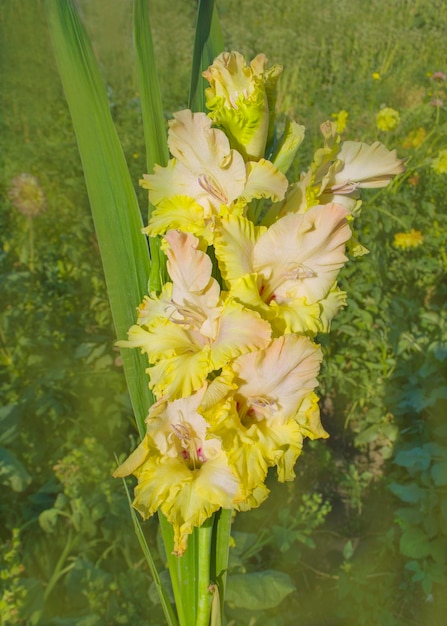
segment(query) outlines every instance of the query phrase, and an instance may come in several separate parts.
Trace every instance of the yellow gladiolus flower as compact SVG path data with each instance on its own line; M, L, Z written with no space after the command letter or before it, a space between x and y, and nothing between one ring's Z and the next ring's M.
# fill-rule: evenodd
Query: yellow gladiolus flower
M302 213L315 205L332 203L341 204L351 211L355 209L362 188L377 188L386 186L394 177L404 171L403 161L397 158L396 151L390 151L381 142L376 142L371 145L362 142L346 141L341 143L335 122L328 121L320 127L324 138L324 147L316 150L311 168L301 177L299 182L290 186L285 200L277 204L272 212L271 223L276 216L282 216L288 213Z
M152 366L148 370L151 388L158 398L167 395L172 398L185 397L202 387L209 373L223 367L229 360L249 351L265 347L269 342L271 333L270 326L255 312L246 308L227 293L221 293L218 283L211 275L212 263L209 257L198 248L199 241L193 235L172 230L167 233L166 240L169 245L167 252L168 260L167 268L172 281L164 286L160 296L147 297L139 308L138 324L131 327L128 333L128 341L117 342L122 347L139 347L143 353L147 353L149 362Z
M232 145L248 160L258 160L263 157L267 144L273 135L274 109L274 94L277 81L283 69L278 64L267 70L267 58L262 54L258 54L248 66L243 56L237 52L223 52L203 74L211 86L205 91L207 106L212 120L225 131Z
M187 398L183 398L169 402L163 399L152 406L147 419L147 433L140 445L114 473L115 478L134 474L138 480L133 505L145 519L151 516L160 508L174 528L174 553L181 556L185 551L189 534L220 508L232 509L239 482L230 467L220 440L210 432L210 426L200 412L200 404L208 390L205 384L198 392Z
M286 177L269 161L263 159L246 163L240 153L231 148L227 136L220 130L211 127L211 119L203 113L192 113L189 109L176 113L170 123L168 144L173 157L165 168L156 166L154 175L144 175L141 185L149 190L150 202L156 206L145 232L151 236L163 234L169 229L178 228L204 238L208 243L212 243L215 223L220 216L228 214L242 214L248 202L254 198L269 198L276 202L283 198L288 185Z
M277 466L279 481L290 480L294 477L293 467L302 449L302 443L305 436L318 437L327 436L319 421L317 400L312 390L317 386L317 376L322 358L321 349L307 338L291 334L273 340L268 348L238 357L229 367L233 377L233 410L221 415L214 412L209 418L215 432L220 437L232 468L239 479L241 491L235 499L236 507L245 510L259 504L258 500L264 496L262 488L269 467Z
M254 227L246 218L230 217L223 220L216 236L215 249L223 277L230 285L232 294L246 306L254 309L272 324L275 335L293 332L314 334L323 328L321 317L322 304L329 295L340 269L347 259L345 255L345 245L351 236L351 231L346 220L349 211L341 205L330 204L316 206L303 214L290 214L283 217L267 229L263 227Z

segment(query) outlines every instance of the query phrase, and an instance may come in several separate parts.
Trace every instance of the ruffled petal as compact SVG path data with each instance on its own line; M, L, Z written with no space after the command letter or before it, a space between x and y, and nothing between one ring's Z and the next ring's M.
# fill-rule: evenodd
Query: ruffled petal
M150 236L162 235L170 229L180 229L185 232L191 232L198 236L203 236L208 240L210 235L207 231L208 222L212 218L207 218L205 209L192 198L184 195L174 195L170 198L166 198L161 201L156 208L152 211L148 226L142 231Z
M228 361L246 352L263 348L267 345L270 340L271 334L271 329L269 324L259 316L256 312L246 309L242 305L232 298L227 298L224 304L220 319L216 338L211 347L212 361L215 369L219 369L225 365Z
M316 377L318 374L322 357L321 349L305 337L290 334L273 340L269 346L263 350L243 355L236 359L231 368L236 374L235 381L238 386L235 396L241 416L259 421L280 418L284 421L295 416L305 396L315 388L318 382Z
M359 188L371 188L384 187L397 175L404 171L403 161L397 158L395 150L390 151L381 142L376 142L371 145L362 142L344 141L337 156L336 165L332 167L325 182L325 191L340 194L349 194Z
M267 58L263 55L258 55L248 67L242 54L235 52L223 52L203 74L210 84L210 88L205 90L206 99L211 118L215 123L224 128L232 143L248 160L257 160L263 156L269 136L270 122L269 100L264 75L269 82L268 89L272 96L276 82L274 78L275 72L266 73ZM275 66L277 79L281 70L279 66Z
M298 413L295 417L295 419L298 424L303 435L313 440L319 438L325 439L329 437L328 433L324 429L320 421L319 398L313 391L304 398Z
M222 219L215 233L214 243L216 254L219 264L219 268L224 279L229 283L240 278L241 276L253 272L253 260L252 258L254 246L259 237L266 231L266 227L256 227L253 222L243 217L229 216L226 218Z
M335 280L339 270L347 260L345 253L345 244L352 234L346 219L348 211L339 204L317 205L305 213L287 215L280 219L267 230L254 246L253 261L254 271L260 273L264 278L265 289L262 296L268 302L271 297L286 299L304 297L309 305L325 297Z
M269 161L264 158L256 162L251 162L247 163L247 182L241 195L247 202L254 198L269 198L276 202L283 199L288 186L287 178Z

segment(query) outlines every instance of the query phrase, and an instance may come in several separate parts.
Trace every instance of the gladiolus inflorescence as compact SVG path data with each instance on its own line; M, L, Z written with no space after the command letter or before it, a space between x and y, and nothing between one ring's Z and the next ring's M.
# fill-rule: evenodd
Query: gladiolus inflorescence
M162 235L169 279L159 293L148 293L138 310L138 316L121 347L139 348L147 356L149 385L157 401L148 411L146 435L137 449L116 471L114 476L137 476L134 506L146 518L160 509L174 528L174 552L181 556L186 549L188 535L219 509L247 510L258 505L269 495L265 483L268 469L276 466L279 481L292 480L304 438L324 438L328 436L321 423L315 390L323 352L315 342L317 333L328 332L334 315L346 304L346 295L337 285L337 275L347 260L347 250L354 254L365 251L353 238L353 222L360 209L360 189L384 187L404 168L401 160L378 141L371 145L350 141L341 142L335 121L321 126L324 144L316 153L310 169L290 185L285 174L304 136L304 127L289 121L281 139L274 141L275 87L282 69L277 65L269 69L264 55L258 55L248 66L241 53L222 53L204 74L210 85L206 92L208 114L184 110L175 114L169 125L168 145L172 156L166 167L156 166L154 172L143 177L142 186L148 189L153 211L145 233L152 237Z

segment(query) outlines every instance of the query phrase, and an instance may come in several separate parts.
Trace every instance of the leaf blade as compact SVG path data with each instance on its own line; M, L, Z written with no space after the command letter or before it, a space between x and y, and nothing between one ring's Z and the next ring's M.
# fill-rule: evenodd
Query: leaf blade
M118 338L124 338L136 315L135 310L145 292L150 265L147 244L141 232L142 221L135 193L123 153L109 109L106 92L91 46L72 0L61 2L57 0L46 0L46 9L53 48L76 135L101 255L114 323ZM140 436L145 432L144 420L153 398L148 388L145 370L147 366L145 359L135 350L126 350L122 352L124 370Z

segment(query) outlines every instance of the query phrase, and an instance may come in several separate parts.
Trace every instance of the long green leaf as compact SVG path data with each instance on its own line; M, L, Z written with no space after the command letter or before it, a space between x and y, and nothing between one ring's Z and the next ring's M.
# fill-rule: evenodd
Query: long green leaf
M207 84L205 80L202 76L202 72L208 68L216 57L223 51L224 47L223 39L214 0L199 0L195 38L189 100L189 107L194 111L206 111L204 90Z
M147 173L152 172L155 164L165 166L169 158L167 145L166 124L163 110L163 106L156 66L152 39L148 4L148 0L134 0L134 43L136 55L140 99L146 150Z
M146 291L150 266L147 244L141 233L142 221L135 193L122 150L110 113L106 92L92 49L76 10L73 0L46 0L46 7L54 51L77 139L105 274L115 328L119 338L125 338L127 330L134 322L137 307ZM137 350L122 350L124 369L140 435L145 433L144 418L153 399L148 388L145 372L146 362Z
M132 501L126 481L123 479L124 486L129 505L132 520L137 538L150 570L160 599L164 614L167 620L168 626L178 626L178 622L173 609L169 601L167 592L163 586L157 569L138 517L132 506Z
M161 95L157 73L152 39L148 4L147 0L134 0L134 43L136 56L141 108L145 141L147 173L152 173L155 165L165 166L169 158L167 145L166 126ZM168 278L166 270L166 258L160 249L160 238L149 238L151 261L151 271L149 281L149 291L159 291ZM153 208L149 204L149 218Z

